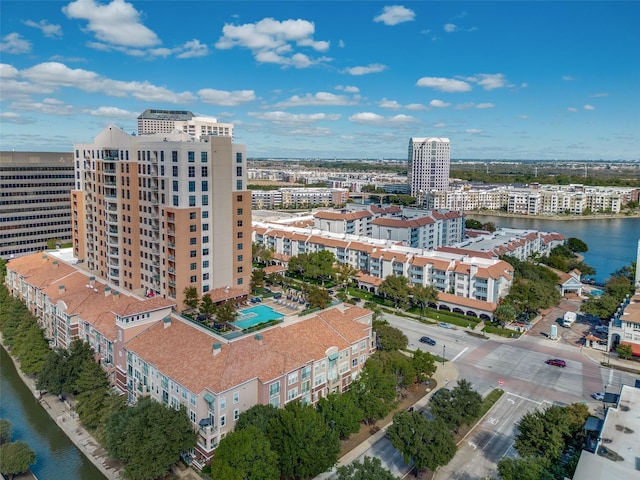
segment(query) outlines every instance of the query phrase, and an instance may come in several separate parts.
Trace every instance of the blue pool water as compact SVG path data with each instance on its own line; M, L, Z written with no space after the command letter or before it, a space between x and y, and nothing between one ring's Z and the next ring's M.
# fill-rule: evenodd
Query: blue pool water
M242 310L239 311L238 319L232 323L240 329L246 329L258 324L266 322L270 320L279 319L285 316L277 312L270 307L263 305L257 306Z
M596 289L592 289L591 288L590 293L593 296L598 296L596 297L602 296L604 292L603 290Z

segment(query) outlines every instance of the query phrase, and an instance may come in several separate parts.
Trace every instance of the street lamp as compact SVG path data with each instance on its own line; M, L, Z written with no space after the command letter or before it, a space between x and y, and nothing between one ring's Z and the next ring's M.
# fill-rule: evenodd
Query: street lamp
M445 346L443 343L443 348L442 365L446 364L445 363Z

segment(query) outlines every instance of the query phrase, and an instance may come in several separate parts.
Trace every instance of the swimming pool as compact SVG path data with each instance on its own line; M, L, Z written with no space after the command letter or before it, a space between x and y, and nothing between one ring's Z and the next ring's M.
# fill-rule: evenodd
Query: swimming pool
M263 305L260 305L246 309L240 310L237 320L233 322L235 326L243 330L259 324L284 317L285 316L277 312L270 307Z
M595 289L591 289L589 293L590 295L598 297L602 296L604 293L604 291L603 290Z

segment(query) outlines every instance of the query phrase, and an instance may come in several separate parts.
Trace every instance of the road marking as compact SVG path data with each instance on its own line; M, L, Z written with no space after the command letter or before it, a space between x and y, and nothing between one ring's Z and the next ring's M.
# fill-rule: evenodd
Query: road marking
M493 425L497 424L498 421L499 420L494 417L490 417L487 421L489 421L487 422Z
M610 385L612 384L614 369L610 369L609 376L608 385Z
M477 445L474 443L470 441L467 442L469 446L473 448L473 450L476 450L477 449Z
M540 405L546 401L544 401L540 402L509 392L504 392L508 395L510 395L520 399L524 400ZM512 403L515 404L515 401ZM506 399L509 400L511 399Z
M507 401L511 403L513 405L515 405L515 400L511 399L512 398L507 398Z
M452 362L455 361L468 350L469 347L465 347L462 351L451 360Z

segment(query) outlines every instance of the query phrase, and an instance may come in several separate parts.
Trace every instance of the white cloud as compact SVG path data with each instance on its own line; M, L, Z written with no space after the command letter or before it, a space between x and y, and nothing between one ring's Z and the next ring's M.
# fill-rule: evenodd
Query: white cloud
M473 102L464 102L466 103L457 104L455 107L456 110L463 110L475 107L475 103Z
M583 108L585 109L583 110L595 110L595 107L589 104L585 104Z
M435 123L433 126L433 127L438 128L445 128L447 126L446 123L439 122L441 123Z
M418 103L412 103L405 105L405 107L408 110L418 111L419 110L425 110L427 107L425 105Z
M575 78L570 76L564 75L566 76L561 76L562 80L569 81L574 81L575 79Z
M358 66L345 69L344 72L355 76L364 75L372 73L378 73L386 70L387 66L382 64L370 64L366 66Z
M464 78L470 82L476 83L481 86L486 90L492 90L497 88L501 88L505 86L509 86L506 77L501 73L495 74L476 74L475 76Z
M300 47L307 47L317 52L323 52L328 50L331 42L314 40L315 27L314 23L302 19L279 21L272 18L264 18L258 22L239 25L225 24L222 30L223 34L214 46L219 49L230 49L237 46L251 50L256 60L261 63L272 63L299 68L304 68L319 63L332 60L327 57L312 58L299 52L293 53L293 45Z
M430 102L429 101L429 106L436 108L445 108L450 106L451 104L438 99L435 99Z
M359 93L360 89L358 87L354 86L345 86L339 85L335 87L337 89L335 90L343 91L349 93Z
M374 22L381 22L389 26L393 26L402 23L415 20L415 12L412 10L400 5L395 5L393 6L385 6L382 13L374 18Z
M451 23L448 23L443 26L444 31L448 33L451 33L457 30L457 26L455 24Z
M90 91L99 91L99 75L94 72L82 69L71 69L62 63L54 62L45 62L21 71L21 75L31 81L38 84L59 87L75 87Z
M14 102L9 107L16 110L34 112L42 114L63 116L74 115L78 113L77 108L72 105L68 105L58 100L51 98L47 98L40 102L36 102L29 100L22 100Z
M327 114L323 113L307 114L294 114L289 112L279 111L272 111L270 112L249 112L248 115L256 118L274 123L274 124L290 126L304 124L308 124L325 120L334 121L340 118L340 114Z
M15 112L8 112L0 112L0 120L4 123L10 123L23 125L28 124L35 123L35 120L30 118L25 117Z
M602 93L596 93L589 96L592 98L596 98L605 97L609 96L609 93L604 93L604 92Z
M102 42L110 44L134 47L150 47L160 44L158 36L151 30L142 24L140 20L141 15L131 4L121 0L112 0L108 5L101 5L92 0L77 0L62 8L63 13L70 19L79 19L88 21L87 30L94 33L96 38Z
M339 48L343 48L345 47L345 43L342 39L340 40L339 40L338 44Z
M183 50L182 53L178 54L176 58L189 58L200 57L208 55L209 51L208 46L205 44L200 43L200 40L194 39L184 43L181 48Z
M36 22L31 20L28 20L23 23L30 27L36 28L42 31L45 37L51 38L62 37L62 30L60 25L56 24L49 24L47 20L41 20L40 22Z
M578 109L574 107L568 107L567 110L571 112L578 112Z
M395 109L399 109L403 106L401 104L394 100L388 100L384 98L380 101L376 103L382 108Z
M357 104L357 102L345 95L338 95L328 92L318 92L315 94L308 93L303 96L295 95L284 101L274 106L281 108L287 107L308 106L344 106Z
M422 87L428 87L445 92L463 92L470 91L472 88L470 84L461 80L439 77L422 77L417 82L417 86Z
M476 134L484 133L482 129L467 129L466 128L465 133Z
M19 71L13 66L9 64L2 63L1 65L0 63L0 78L4 79L8 79L17 78L19 74Z
M0 43L0 52L12 54L18 54L29 53L31 50L31 43L23 38L20 34L14 32L6 35L2 39Z
M212 89L202 89L197 92L202 102L215 105L228 106L235 106L255 100L255 92L252 90L227 91Z
M360 124L377 125L400 124L416 122L419 120L415 118L407 115L396 115L391 117L387 117L371 112L359 112L349 117L349 121Z
M517 118L522 119L528 119L529 117L529 115L523 114L519 115L517 115Z
M90 115L99 117L104 118L111 118L127 120L131 120L136 119L138 115L137 113L115 107L100 106L99 108L91 110L92 109L84 111Z
M476 105L475 108L480 109L486 109L493 108L496 106L492 103L480 103Z

